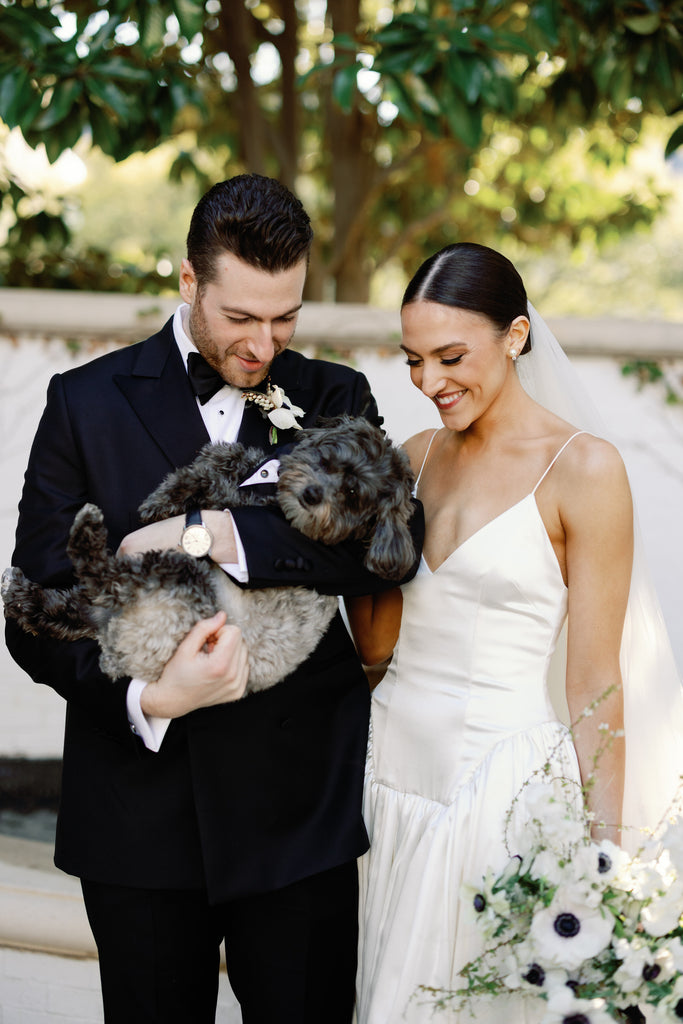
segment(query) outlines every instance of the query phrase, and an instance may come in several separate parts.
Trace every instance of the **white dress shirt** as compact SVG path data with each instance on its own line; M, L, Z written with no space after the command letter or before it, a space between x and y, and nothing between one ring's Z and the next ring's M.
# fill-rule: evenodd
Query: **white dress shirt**
M236 440L240 428L245 403L240 390L227 384L202 406L197 398L198 407L210 438L212 442L232 442ZM168 718L157 718L145 715L140 706L141 694L148 682L138 679L132 679L127 691L127 713L133 731L140 736L148 749L158 752L170 721ZM175 311L173 322L174 336L186 370L189 353L198 351L183 327L183 319L189 309L188 304L182 303ZM246 583L249 579L245 553L233 520L233 526L238 558L237 563L223 564L220 567L240 582ZM274 458L259 469L258 476L251 477L242 484L277 482L280 462Z

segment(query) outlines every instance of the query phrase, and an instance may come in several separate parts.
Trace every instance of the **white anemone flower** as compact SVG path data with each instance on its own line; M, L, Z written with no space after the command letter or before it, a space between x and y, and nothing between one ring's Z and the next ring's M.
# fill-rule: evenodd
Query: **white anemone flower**
M581 895L575 888L567 886L558 889L550 905L534 913L530 929L530 935L542 963L572 971L579 967L584 961L596 956L609 945L614 927L614 917L600 908L588 907Z
M576 879L583 878L591 884L603 889L612 884L626 868L629 860L628 854L615 844L608 840L604 840L599 843L591 842L579 847L572 859L572 871Z
M552 850L547 849L539 851L529 869L529 875L535 879L543 879L552 886L558 886L572 881L574 876L570 860L558 857Z
M576 800L565 792L559 793L553 784L540 782L529 785L524 791L525 809L528 815L529 825L537 825L544 846L560 849L574 844L581 840L585 834L585 825ZM527 839L535 839L532 828L526 828Z
M672 991L667 995L655 1006L648 1006L648 1024L679 1024L683 1019L683 976L679 976L674 984Z
M462 893L465 901L483 934L486 939L490 939L499 927L502 919L509 923L510 913L510 905L504 890L493 891L493 886L497 877L490 871L482 880L482 884L478 887L463 884Z
M673 822L668 825L662 839L662 845L667 849L670 858L677 872L683 875L683 819L678 818Z
M547 1010L540 1024L566 1024L580 1020L582 1024L614 1024L612 1016L607 1012L605 1000L600 999L578 999L568 985L553 991L548 998Z
M567 971L560 969L541 965L533 960L534 953L533 948L529 943L522 942L509 953L501 966L501 973L505 986L512 990L522 989L537 995L548 994L556 988L565 986L568 979Z
M663 948L666 948L672 956L675 972L678 974L683 974L683 943L679 937L675 937L663 944Z
M648 934L655 937L660 937L674 931L678 927L683 911L683 879L676 879L673 883L657 893L648 904L643 907L641 913L641 921Z
M619 939L614 943L615 955L622 961L613 978L623 991L628 993L645 992L648 982L662 983L672 978L676 970L674 958L671 951L664 946L653 951L645 940L637 936L633 940Z

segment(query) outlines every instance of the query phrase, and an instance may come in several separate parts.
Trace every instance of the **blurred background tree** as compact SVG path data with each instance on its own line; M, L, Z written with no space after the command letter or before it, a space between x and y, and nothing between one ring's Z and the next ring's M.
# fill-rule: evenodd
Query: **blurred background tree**
M166 199L165 222L171 235L184 231L193 202L212 182L246 169L279 177L302 196L317 229L308 287L308 298L364 302L377 280L411 273L423 256L450 241L473 238L531 258L563 239L568 250L611 242L652 223L666 198L666 184L637 156L646 137L671 156L683 140L683 0L225 0L35 0L0 0L0 115L8 129L19 128L30 147L44 145L49 161L86 144L114 161L130 163L143 153L156 153L169 174L170 186L145 193L138 176L126 199L133 220ZM0 284L150 290L167 288L178 255L164 230L147 252L114 259L97 238L78 231L78 210L67 188L48 195L5 162L0 164L0 227L8 235L0 261Z

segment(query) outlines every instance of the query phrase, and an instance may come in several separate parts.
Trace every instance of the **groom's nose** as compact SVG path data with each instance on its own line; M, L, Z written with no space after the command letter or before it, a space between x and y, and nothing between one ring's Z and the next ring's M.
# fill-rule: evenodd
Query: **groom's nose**
M255 324L249 342L252 355L258 360L265 363L271 362L275 354L275 347L273 327L271 323L261 322Z

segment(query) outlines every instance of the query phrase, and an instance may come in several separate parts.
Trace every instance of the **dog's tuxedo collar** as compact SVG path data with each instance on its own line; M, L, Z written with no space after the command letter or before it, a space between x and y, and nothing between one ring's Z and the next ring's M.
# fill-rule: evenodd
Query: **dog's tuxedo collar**
M280 461L276 458L272 458L262 463L247 479L238 486L243 487L254 485L260 485L277 484L279 477Z

